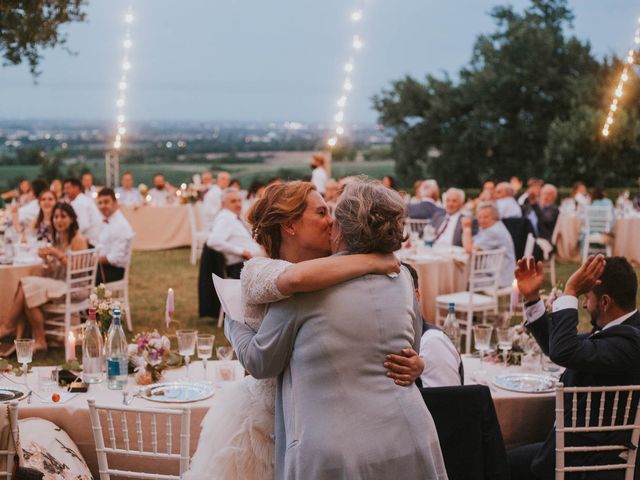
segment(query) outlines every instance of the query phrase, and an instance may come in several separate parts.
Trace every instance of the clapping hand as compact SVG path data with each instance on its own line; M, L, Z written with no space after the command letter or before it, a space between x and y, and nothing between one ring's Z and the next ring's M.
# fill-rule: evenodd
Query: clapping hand
M395 384L402 386L409 386L415 382L420 376L424 369L424 362L420 356L411 348L402 349L402 355L391 354L387 355L387 361L383 364L388 370L387 375L395 380Z
M533 257L524 257L518 261L515 271L515 276L520 294L522 294L526 302L534 301L540 299L539 291L544 282L543 264L540 260L537 264Z
M588 257L584 264L571 276L567 282L564 292L567 295L578 297L592 290L593 288L601 283L599 279L603 272L606 264L604 256L601 254L594 256L592 255Z

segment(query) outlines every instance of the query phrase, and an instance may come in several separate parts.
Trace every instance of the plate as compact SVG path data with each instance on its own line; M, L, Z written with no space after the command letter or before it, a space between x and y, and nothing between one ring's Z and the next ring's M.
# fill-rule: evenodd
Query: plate
M0 403L10 402L10 401L22 399L25 395L25 391L9 388L0 388Z
M547 393L554 392L557 381L557 379L553 377L545 375L527 374L513 374L509 375L501 375L496 377L493 383L498 387L505 390L523 393Z
M212 385L202 383L190 382L162 382L147 386L141 389L141 397L148 400L163 403L187 403L194 402L206 399L212 396L215 391Z

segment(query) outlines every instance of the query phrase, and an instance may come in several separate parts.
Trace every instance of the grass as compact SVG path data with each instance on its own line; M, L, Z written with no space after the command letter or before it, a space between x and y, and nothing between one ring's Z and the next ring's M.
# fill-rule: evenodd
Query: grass
M176 311L173 318L184 328L194 328L203 333L212 333L216 335L216 345L222 345L227 343L222 330L216 327L217 319L199 319L198 314L197 281L198 275L198 266L192 266L189 261L190 251L187 247L165 251L143 252L134 252L130 278L130 296L133 324L133 333L126 332L130 339L137 333L157 329L161 332L165 332L164 321L165 302L168 287L174 289ZM45 358L38 359L33 364L48 365L62 364L64 357L63 348L51 348ZM577 263L557 263L557 280L564 283L577 268ZM587 312L580 309L580 331L587 331L591 329ZM640 268L635 270L640 276ZM637 302L640 304L640 291Z

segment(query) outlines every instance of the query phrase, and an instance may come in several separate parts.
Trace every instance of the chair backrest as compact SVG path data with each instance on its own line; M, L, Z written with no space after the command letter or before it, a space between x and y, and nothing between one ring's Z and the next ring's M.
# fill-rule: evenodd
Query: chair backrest
M16 452L16 446L15 442L18 441L18 401L13 401L5 405L6 411L2 413L7 415L7 423L3 426L10 429L9 435L6 437L7 443L0 446L0 464L3 468L0 471L0 478L12 479L14 467L14 459Z
M171 480L179 480L189 467L190 429L190 408L172 409L132 408L96 405L95 399L87 399L98 461L100 480L110 480L110 474L120 477ZM175 461L179 463L179 475L164 474L139 471L124 471L108 467L108 455L138 456L142 459ZM179 433L178 449L174 445L174 431ZM106 438L103 431L103 420L108 434Z
M496 250L474 251L471 256L471 261L469 277L469 292L497 292L500 273L505 253L505 249L501 248Z
M133 250L133 246L135 235L128 240L127 245L127 253L126 260L124 268L124 275L122 280L125 282L128 282L129 276L130 267L131 263Z
M592 233L603 233L610 232L612 228L613 212L611 207L605 206L588 206L586 210L585 223L585 229L587 234Z
M556 480L564 478L565 473L575 472L618 471L625 470L625 480L633 480L638 443L640 436L640 386L576 387L566 387L561 383L557 383L556 391ZM566 453L575 454L592 454L584 465L577 465L572 461L570 466L566 466ZM610 459L605 460L604 464L594 464L593 454L602 454L610 451L620 463L611 463ZM566 434L572 434L574 439L579 439L581 435L589 435L589 440L579 445L566 446ZM571 410L570 422L565 412L566 404ZM602 442L597 442L593 434L603 435ZM629 436L622 440L616 434ZM615 455L616 451L620 453L619 457Z
M523 256L525 257L529 257L533 255L534 249L536 244L536 240L533 234L529 233L527 236L527 238L524 249Z
M98 253L96 249L89 249L80 251L67 251L66 283L67 288L66 295L66 303L71 304L74 298L89 297L92 288L95 284L98 264Z
M190 227L192 238L195 238L195 236L198 232L196 214L197 214L196 209L197 208L191 203L187 205L188 211L188 215Z
M405 221L405 235L409 236L413 233L422 236L424 229L427 225L431 223L431 221L426 219L416 219L406 218Z

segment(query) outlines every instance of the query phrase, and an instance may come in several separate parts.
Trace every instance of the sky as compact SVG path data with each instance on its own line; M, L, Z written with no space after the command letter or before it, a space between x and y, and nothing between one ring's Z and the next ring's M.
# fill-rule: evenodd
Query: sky
M356 55L352 96L345 112L345 122L376 122L371 97L407 74L421 79L427 74L455 73L468 62L476 36L495 30L488 13L493 6L508 3L500 0L134 0L133 46L126 113L130 120L277 121L326 122L332 120L344 78L343 67L349 55L353 26L348 16L355 6L363 3L362 38L365 47ZM115 102L123 48L124 18L128 0L88 0L87 22L66 27L68 46L78 54L71 56L61 49L45 50L42 73L35 85L26 65L0 67L0 118L38 118L88 120L107 120L116 118ZM573 34L590 42L597 56L615 53L621 57L632 44L639 8L632 0L571 0L575 17ZM509 1L518 10L530 3L524 0Z

